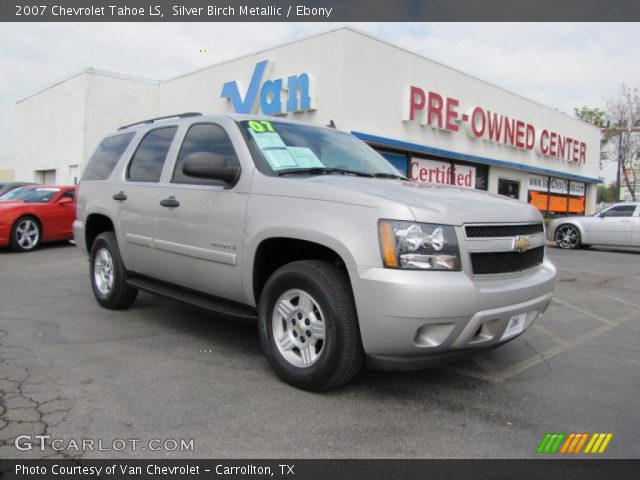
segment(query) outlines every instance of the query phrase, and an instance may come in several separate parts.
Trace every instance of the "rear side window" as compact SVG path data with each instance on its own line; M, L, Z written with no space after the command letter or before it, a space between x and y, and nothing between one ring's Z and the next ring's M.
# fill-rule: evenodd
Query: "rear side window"
M172 141L178 127L165 127L153 130L146 134L140 143L129 165L127 173L127 179L131 181L148 182L158 182L160 178L165 160Z
M106 180L111 174L119 160L135 134L134 132L131 132L106 138L101 142L96 151L90 160L81 180Z
M74 199L75 195L75 190L68 190L60 197L63 198L69 198Z
M637 206L633 205L620 205L610 208L609 210L605 211L603 215L607 217L632 217L635 210Z
M183 173L182 168L185 158L194 153L203 152L216 154L224 159L227 167L236 167L240 166L237 156L231 141L227 133L221 126L213 124L197 124L190 127L182 144L174 170L173 176L171 182L176 183L205 184L214 185L224 185L223 181L192 177Z

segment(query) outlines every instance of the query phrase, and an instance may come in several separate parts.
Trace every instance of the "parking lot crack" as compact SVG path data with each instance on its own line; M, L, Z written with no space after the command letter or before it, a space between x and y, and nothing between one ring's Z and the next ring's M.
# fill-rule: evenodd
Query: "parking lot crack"
M16 437L20 435L29 435L33 440L36 435L52 435L52 428L64 423L71 410L71 403L61 396L55 394L56 385L33 372L28 362L35 357L28 348L7 344L5 340L9 334L6 330L0 329L0 363L2 367L0 375L0 447L14 447ZM45 440L45 450L32 449L31 453L35 452L42 457L57 455L70 459L74 458L64 451L52 450L50 440ZM18 357L15 352L20 352Z

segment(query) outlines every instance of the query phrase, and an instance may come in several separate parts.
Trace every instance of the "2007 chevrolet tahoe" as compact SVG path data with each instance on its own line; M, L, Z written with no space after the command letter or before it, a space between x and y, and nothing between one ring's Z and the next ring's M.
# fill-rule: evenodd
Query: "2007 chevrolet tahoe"
M545 255L545 231L540 213L528 204L484 192L412 182L365 143L336 129L305 125L273 117L184 114L124 126L101 142L87 167L79 186L74 234L77 244L90 258L90 281L97 302L105 308L118 309L132 305L139 290L160 294L232 317L257 318L261 343L272 367L285 382L306 390L326 390L350 381L366 361L370 367L384 369L415 369L439 363L514 339L545 311L553 295L556 271Z

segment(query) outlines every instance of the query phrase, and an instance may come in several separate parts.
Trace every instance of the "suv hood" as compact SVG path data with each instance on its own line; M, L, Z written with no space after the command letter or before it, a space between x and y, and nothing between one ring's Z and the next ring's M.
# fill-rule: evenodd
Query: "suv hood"
M308 177L307 181L315 184L330 185L336 188L359 192L366 195L406 205L412 212L418 222L434 222L455 225L461 225L466 223L507 222L541 222L542 218L538 209L521 201L479 190L437 185L425 184L416 182L333 175Z

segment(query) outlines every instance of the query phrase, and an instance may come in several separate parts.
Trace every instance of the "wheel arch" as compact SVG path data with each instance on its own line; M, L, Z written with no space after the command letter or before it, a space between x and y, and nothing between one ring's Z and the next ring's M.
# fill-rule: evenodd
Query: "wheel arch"
M321 260L336 265L345 272L350 288L351 284L347 268L348 262L336 249L321 243L306 239L288 236L275 236L262 239L257 245L252 260L252 265L250 279L250 297L258 304L263 287L272 273L285 264L300 260Z
M30 218L34 219L37 223L40 229L40 233L41 237L40 242L44 241L45 233L44 224L41 218L34 212L30 211L27 212L23 212L17 215L11 224L11 232L17 223L17 222L24 218Z
M97 236L104 232L111 231L115 233L115 228L113 220L107 215L103 213L99 213L95 212L88 215L85 220L85 231L84 233L87 251L91 252L91 248Z
M15 218L12 223L12 227L21 219L26 217L33 218L38 224L42 232L44 229L44 225L41 218L34 212L29 211L27 212L23 212L15 216Z

